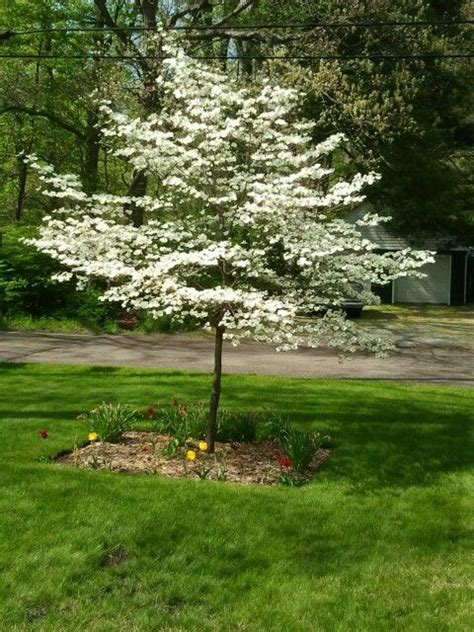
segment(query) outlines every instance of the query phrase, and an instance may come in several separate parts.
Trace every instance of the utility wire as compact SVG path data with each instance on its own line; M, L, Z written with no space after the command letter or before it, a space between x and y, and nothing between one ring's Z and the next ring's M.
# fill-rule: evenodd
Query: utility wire
M383 21L337 22L295 23L280 24L276 23L260 24L221 25L169 26L163 26L164 30L178 31L249 30L304 29L309 30L331 28L373 28L396 27L453 26L474 24L474 20L464 19L459 20L439 21ZM156 31L156 27L135 27L121 26L113 27L106 26L102 27L64 27L35 29L19 31L8 30L9 37L48 33L81 33L111 31L144 32L149 31Z
M190 58L201 60L215 60L228 61L251 60L365 60L376 60L380 61L402 59L469 59L474 58L474 52L468 53L444 53L388 54L340 55L336 54L332 55L251 55L233 56L211 55L189 55ZM174 58L169 56L160 56L104 55L64 55L24 54L0 54L0 58L6 59L27 60L107 60L118 61L151 60L161 61Z

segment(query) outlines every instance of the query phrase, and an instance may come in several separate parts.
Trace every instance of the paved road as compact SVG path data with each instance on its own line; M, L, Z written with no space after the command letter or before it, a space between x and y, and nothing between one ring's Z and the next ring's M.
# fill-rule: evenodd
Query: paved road
M236 348L226 344L224 359L224 371L230 373L264 374L297 377L332 377L450 383L474 387L474 347L470 342L442 339L433 339L411 336L411 338L398 338L398 351L387 358L379 359L360 354L348 360L340 361L334 352L327 350L300 349L296 352L277 353L270 346L247 342ZM82 335L12 332L0 332L0 362L56 363L176 369L211 372L212 366L212 340L184 335L137 336L119 335Z

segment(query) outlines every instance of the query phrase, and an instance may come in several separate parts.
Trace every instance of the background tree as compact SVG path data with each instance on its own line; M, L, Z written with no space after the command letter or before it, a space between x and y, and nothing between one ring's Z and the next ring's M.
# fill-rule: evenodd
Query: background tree
M75 170L80 173L86 190L92 193L105 178L104 155L100 141L95 93L97 86L104 86L109 93L108 86L115 82L126 83L125 71L95 56L114 52L112 39L108 31L102 30L103 21L93 5L86 0L75 0L68 3L45 0L35 3L13 0L0 8L0 22L16 32L27 30L39 31L29 35L12 37L0 48L0 52L11 55L38 56L38 59L3 59L0 71L0 126L4 133L0 145L4 158L0 167L0 197L4 224L12 219L30 222L48 210L36 194L34 181L28 186L28 168L19 154L35 153L60 168ZM75 28L78 23L87 28L98 28L95 32L80 33L59 31L55 29ZM89 59L75 58L89 55ZM24 217L25 206L29 215Z
M370 195L378 207L388 206L396 221L396 226L407 234L459 231L465 235L471 224L474 202L473 162L474 130L472 119L472 59L396 59L397 56L463 53L472 53L473 25L455 23L473 18L473 4L467 1L411 0L356 0L344 3L334 0L296 0L290 3L279 0L260 0L241 20L251 23L312 24L334 24L327 28L303 28L297 33L290 31L269 32L266 42L260 41L260 52L309 57L335 55L349 58L330 60L289 60L286 64L269 62L271 71L280 74L289 85L303 89L306 94L306 115L316 122L316 140L336 130L342 130L350 139L350 158L360 168L375 168L384 175ZM406 22L435 22L439 25L425 24L411 25ZM360 25L350 27L338 26L333 23ZM356 54L368 59L349 59Z
M381 351L383 342L365 333L332 308L348 297L377 302L366 282L384 283L393 278L413 273L431 257L423 252L376 254L371 243L363 240L355 228L336 216L337 209L363 200L362 188L378 179L375 174L357 174L349 181L342 181L320 162L345 139L336 134L314 147L310 141L314 124L298 121L298 92L266 82L258 90L242 87L223 73L207 69L166 39L159 44L167 57L156 82L161 104L158 111L141 120L104 108L111 121L102 133L115 144L115 155L127 159L134 170L143 170L156 187L156 195L143 195L133 201L143 209L143 222L138 226L125 221L123 213L124 196L86 194L76 176L57 176L50 167L41 167L33 160L50 197L70 202L46 218L38 239L30 241L41 251L52 256L70 271L56 276L61 281L75 275L81 284L93 277L105 281L104 300L150 313L154 318L171 313L179 320L190 316L215 333L215 356L208 429L209 450L213 452L221 384L223 338L237 342L243 337L276 343L280 349L294 348L303 343L314 347L325 344L349 353L358 349ZM322 317L308 321L299 315L320 309ZM366 222L378 223L378 216L367 216Z
M33 186L27 186L27 167L15 157L21 149L33 150L58 167L80 168L86 189L109 186L116 191L119 185L134 198L147 190L143 172L125 176L119 164L109 160L97 136L97 114L88 95L101 84L118 106L145 115L158 106L153 80L161 62L157 43L151 36L159 21L170 27L200 28L186 31L184 46L189 53L221 57L221 66L234 67L236 58L243 78L251 79L257 69L279 74L280 80L306 91L305 113L316 122L315 141L341 129L351 141L345 150L357 168L376 168L385 176L369 195L379 208L387 206L394 212L399 228L410 234L437 230L466 232L473 207L473 144L471 60L380 59L381 55L410 55L472 52L472 25L384 25L388 22L450 22L474 18L472 4L467 0L444 2L437 0L356 0L347 4L334 0L182 0L75 0L67 2L13 0L0 8L0 22L4 31L51 27L102 27L98 33L46 33L22 37L9 37L1 42L1 52L90 55L91 61L54 59L33 64L21 60L5 62L0 73L0 126L4 126L0 150L5 158L0 173L0 200L5 219L22 217L24 204L33 210L40 205ZM356 23L369 26L286 29L236 29L232 26L272 24ZM248 57L273 54L282 56L361 55L371 59L265 61ZM100 62L92 53L97 50L112 55L125 55L133 59ZM139 207L134 208L133 221L141 222ZM340 168L344 163L337 154L333 165Z

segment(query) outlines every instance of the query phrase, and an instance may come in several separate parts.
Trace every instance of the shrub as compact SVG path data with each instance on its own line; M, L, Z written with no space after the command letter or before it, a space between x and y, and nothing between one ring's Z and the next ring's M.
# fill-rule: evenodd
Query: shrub
M174 319L170 316L164 316L155 319L147 315L142 315L140 319L140 323L139 325L140 329L146 333L168 333L185 332L195 330L197 327L197 321L190 318L186 318L182 321Z
M101 292L97 289L93 287L89 287L81 291L74 291L68 299L63 312L65 316L74 316L86 327L99 330L106 328L110 329L116 316L116 308L113 304L100 301Z
M81 417L88 421L90 431L98 434L101 441L106 442L115 443L119 441L123 433L131 428L132 424L137 420L137 412L120 404L107 403L103 402L101 405Z
M105 324L114 319L116 307L98 300L100 295L99 290L91 286L81 291L77 291L73 282L55 283L50 279L53 274L61 270L59 264L33 247L25 244L22 239L34 237L37 231L33 226L9 226L3 229L2 245L0 249L0 313L10 316L32 316L36 318L47 316L61 318L73 318L92 329L102 328Z
M35 235L35 229L31 227L24 227L10 226L3 229L2 246L0 250L0 302L5 313L28 313L36 315L44 312L46 306L55 308L61 305L62 295L65 290L52 282L50 278L53 273L59 270L59 265L49 257L40 253L34 248L23 243L21 239Z

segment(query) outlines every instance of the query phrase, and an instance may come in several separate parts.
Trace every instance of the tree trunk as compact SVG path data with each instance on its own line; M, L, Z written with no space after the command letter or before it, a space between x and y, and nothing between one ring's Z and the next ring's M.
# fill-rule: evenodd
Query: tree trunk
M85 135L85 158L83 168L84 172L83 179L85 192L89 195L96 193L98 189L99 179L99 162L101 146L101 131L98 126L99 118L97 107L95 103L91 102L88 107L86 128ZM91 77L95 84L100 84L102 79L101 74L101 66L97 54L104 54L106 51L104 47L104 33L105 21L103 16L96 7L96 17L94 27L98 30L94 34L94 45L93 64Z
M25 196L27 178L28 170L28 166L24 159L24 153L17 158L18 170L19 171L18 178L18 191L16 208L15 213L15 219L17 223L22 219ZM30 145L31 148L31 142Z
M98 184L99 158L100 154L100 143L101 133L97 126L98 122L98 118L97 113L93 110L89 110L87 114L86 143L86 155L84 163L84 186L85 192L89 195L97 192Z
M224 327L217 325L215 333L214 368L213 380L210 401L208 428L207 438L208 446L208 452L212 454L215 450L215 444L217 429L217 414L221 390L222 360L222 351Z
M117 19L112 16L107 5L107 0L93 0L105 25L114 32L124 47L136 55L140 69L140 74L143 78L143 91L140 99L145 115L149 115L159 108L159 104L156 86L156 69L150 61L142 56L143 50L140 50L140 44L135 43L135 39L127 29L122 29L117 23ZM158 0L137 0L134 4L138 12L142 14L144 27L152 31L156 28L157 22ZM146 193L148 179L145 171L135 171L127 195L131 197L143 197ZM124 205L124 210L131 220L134 226L138 227L142 225L144 220L142 207L133 202ZM144 51L147 56L155 54L150 44L151 40L147 37L148 31L142 35L146 43Z
M146 193L148 179L145 171L139 170L135 170L133 174L133 178L128 190L127 195L131 197L143 197ZM133 226L138 227L142 226L144 222L144 211L142 206L138 205L133 200L125 205L124 209L130 220Z

